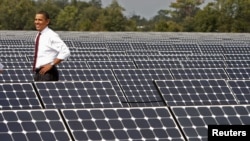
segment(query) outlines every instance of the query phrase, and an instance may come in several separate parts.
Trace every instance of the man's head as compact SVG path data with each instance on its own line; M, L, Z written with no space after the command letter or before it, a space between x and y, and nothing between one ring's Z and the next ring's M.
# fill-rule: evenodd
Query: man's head
M49 25L50 21L49 14L45 11L40 11L36 13L34 22L36 29L36 30L41 31L46 27Z

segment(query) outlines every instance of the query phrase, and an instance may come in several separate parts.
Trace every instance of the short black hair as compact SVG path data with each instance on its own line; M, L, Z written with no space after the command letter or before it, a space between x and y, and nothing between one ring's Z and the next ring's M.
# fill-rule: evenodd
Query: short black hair
M46 19L50 19L50 17L48 13L49 12L47 12L43 10L39 11L35 14L40 14L44 15Z

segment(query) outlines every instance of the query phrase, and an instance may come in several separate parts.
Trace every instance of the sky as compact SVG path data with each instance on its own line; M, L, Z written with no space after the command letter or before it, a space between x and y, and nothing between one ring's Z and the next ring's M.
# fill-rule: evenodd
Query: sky
M133 15L138 15L147 19L151 19L152 18L156 15L159 10L163 10L168 9L171 3L172 2L176 2L176 0L117 0L120 6L121 6L125 9L124 14L124 15L129 17ZM109 6L111 4L112 0L102 0L102 3L103 7ZM215 1L213 0L205 0L205 4L209 2ZM89 0L85 0L87 1Z

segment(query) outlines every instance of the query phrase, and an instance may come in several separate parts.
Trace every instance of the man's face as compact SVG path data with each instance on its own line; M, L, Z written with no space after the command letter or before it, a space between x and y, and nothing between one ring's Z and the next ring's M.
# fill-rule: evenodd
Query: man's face
M34 23L36 28L36 30L41 31L49 24L49 19L45 19L47 18L42 14L36 14Z

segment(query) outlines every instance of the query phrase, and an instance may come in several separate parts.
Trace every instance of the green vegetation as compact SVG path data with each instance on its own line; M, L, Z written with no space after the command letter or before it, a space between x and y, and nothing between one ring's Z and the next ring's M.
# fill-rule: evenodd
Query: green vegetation
M159 10L157 14L153 18L148 20L138 15L134 15L130 17L127 17L123 15L124 8L120 6L117 0L113 0L111 4L103 9L101 0L92 0L88 2L77 0L0 0L0 30L34 30L34 26L33 22L36 11L41 10L49 11L52 21L51 27L56 30L73 31L146 31L169 32L246 32L250 32L250 8L250 0L217 0L214 2L209 3L201 9L202 0L178 0L165 9Z

